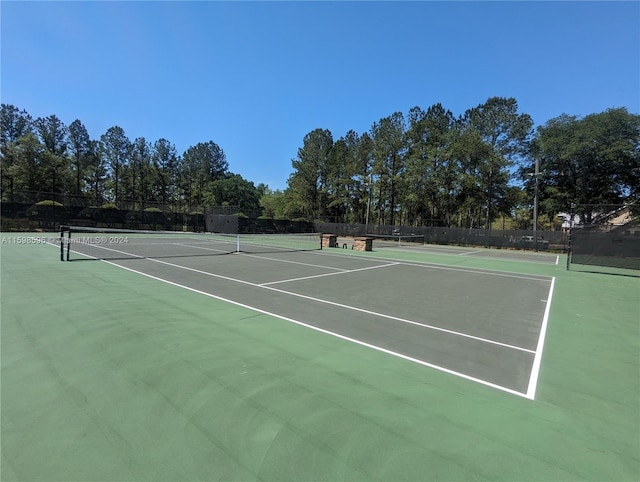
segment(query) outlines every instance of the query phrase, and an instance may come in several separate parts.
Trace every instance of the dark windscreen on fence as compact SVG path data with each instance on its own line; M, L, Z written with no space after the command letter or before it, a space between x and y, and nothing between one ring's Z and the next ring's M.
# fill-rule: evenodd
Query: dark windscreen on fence
M640 270L640 227L622 229L618 226L586 226L572 229L572 239L571 264L606 266Z
M628 205L579 205L574 207L575 222L572 226L571 233L570 264L573 264L622 268L640 270L640 221L636 206Z

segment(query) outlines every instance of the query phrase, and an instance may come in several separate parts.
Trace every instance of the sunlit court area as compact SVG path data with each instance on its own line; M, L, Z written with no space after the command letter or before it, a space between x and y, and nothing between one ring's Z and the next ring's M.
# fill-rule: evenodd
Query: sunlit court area
M637 466L638 378L637 316L640 281L633 270L604 273L567 271L563 255L416 244L405 246L373 245L370 251L322 247L320 234L277 236L225 236L205 234L107 232L64 233L30 234L2 234L2 382L3 480L112 480L392 480L457 479L506 477L539 479L610 478L629 481Z
M45 2L0 0L0 482L509 482L640 482L640 3L631 1L312 1L126 1Z

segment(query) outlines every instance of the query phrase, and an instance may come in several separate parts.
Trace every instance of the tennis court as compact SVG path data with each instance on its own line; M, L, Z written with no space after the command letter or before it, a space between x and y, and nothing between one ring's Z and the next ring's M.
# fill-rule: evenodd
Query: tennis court
M208 296L234 303L394 356L528 398L534 397L554 279L546 276L520 275L496 271L447 267L414 262L390 261L342 253L338 250L320 250L320 235L258 236L234 237L149 232L142 235L109 233L97 243L68 243L74 259L101 259L126 270Z
M356 252L349 249L319 249L317 238L276 241L259 238L245 240L166 236L123 240L114 234L109 241L71 243L69 262L60 262L60 248L53 235L45 242L2 242L2 480L558 480L593 479L637 480L638 473L640 377L638 320L639 278L572 272L542 256L518 261L497 250L489 257L428 252L428 245L415 249L374 248L374 252Z

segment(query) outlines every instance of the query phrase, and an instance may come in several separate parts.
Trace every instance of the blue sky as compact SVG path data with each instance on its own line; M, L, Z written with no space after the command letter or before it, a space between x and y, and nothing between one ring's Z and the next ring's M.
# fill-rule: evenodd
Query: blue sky
M306 134L316 128L330 129L335 141L351 129L363 134L380 118L418 106L425 109L438 102L458 116L493 96L516 97L521 112L531 114L537 126L563 113L582 116L619 106L640 114L640 2L88 2L1 2L1 100L39 117L55 114L67 125L80 118L93 138L98 138L111 126L120 125L131 140L141 136L152 142L163 137L174 143L180 154L197 142L215 141L226 153L230 170L257 184L263 182L273 189L285 189L292 162Z

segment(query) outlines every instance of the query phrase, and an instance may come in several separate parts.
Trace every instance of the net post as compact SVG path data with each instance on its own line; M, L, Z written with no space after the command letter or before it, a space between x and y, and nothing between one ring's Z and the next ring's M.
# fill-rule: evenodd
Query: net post
M575 215L575 204L572 203L571 206L570 214L569 227L567 243L567 255L566 270L568 271L570 270L570 266L572 247L572 240L573 222Z
M70 257L71 236L71 229L69 226L67 238L67 246L66 261L69 261Z
M320 248L318 249L322 250L323 248L323 243L324 233L320 233L320 238L319 240L320 244Z
M64 230L65 226L60 226L60 261L64 261Z
M236 236L236 252L239 253L240 253L240 236L239 232Z

